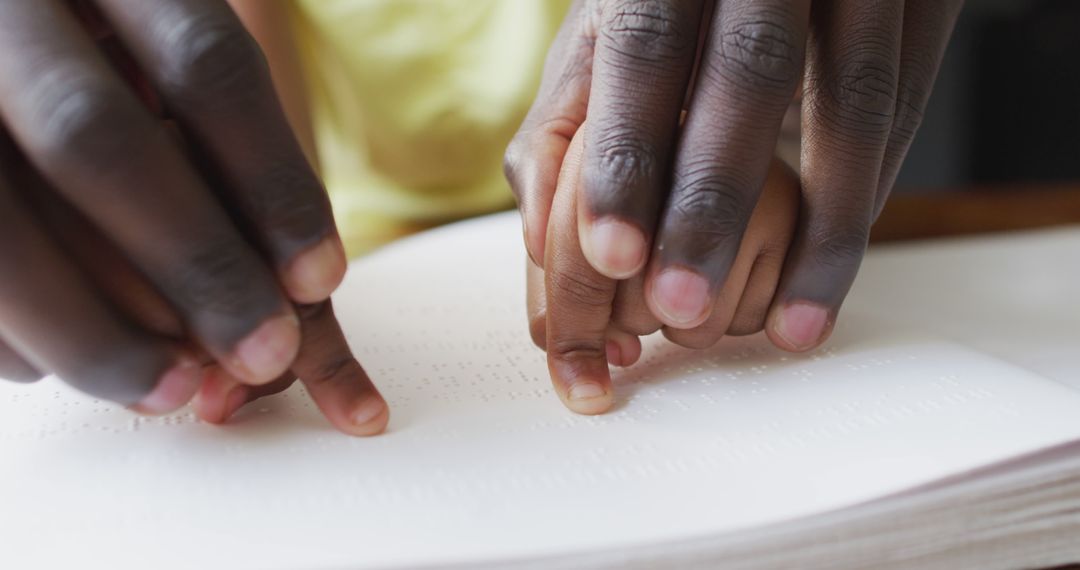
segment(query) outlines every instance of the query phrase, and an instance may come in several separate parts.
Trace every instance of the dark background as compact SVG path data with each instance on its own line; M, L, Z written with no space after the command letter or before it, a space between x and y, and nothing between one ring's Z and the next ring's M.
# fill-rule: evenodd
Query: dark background
M967 0L919 133L898 182L899 192L1008 187L1075 181L1080 183L1080 0Z

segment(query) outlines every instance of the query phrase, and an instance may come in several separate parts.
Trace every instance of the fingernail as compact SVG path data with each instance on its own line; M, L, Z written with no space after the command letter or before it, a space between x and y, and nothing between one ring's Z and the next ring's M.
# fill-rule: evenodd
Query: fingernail
M622 352L620 346L614 341L610 340L606 342L606 354L608 363L615 366L622 366Z
M335 236L330 236L297 256L289 265L283 279L288 294L294 301L302 303L315 303L325 300L340 285L347 267L347 261L341 241Z
M357 425L363 425L368 423L383 413L386 409L386 403L380 398L371 397L364 400L356 407L351 416L352 422Z
M568 399L572 401L580 401L589 400L606 396L607 392L602 386L594 382L590 382L586 381L575 384L569 389L568 395Z
M292 314L270 319L261 325L250 335L238 344L235 352L236 364L245 381L257 384L265 383L274 380L286 370L295 358L300 339L299 320Z
M164 373L153 390L137 404L132 408L140 413L157 415L171 412L185 405L194 395L198 388L202 376L201 367L197 362L184 360Z
M637 273L644 264L647 251L647 244L644 234L634 225L614 219L606 218L588 224L587 233L581 244L584 255L591 265L599 272L612 279L626 279Z
M804 350L815 346L820 340L828 324L828 311L820 306L807 303L792 303L782 308L780 312L775 327L775 332L795 350Z
M705 278L695 272L681 268L668 268L658 274L651 288L651 297L661 319L666 325L678 328L691 328L701 322L710 304L709 284Z
M230 391L226 397L225 404L221 420L223 422L227 420L237 412L243 405L247 403L249 392L247 388L243 386L237 386Z
M381 398L375 397L370 397L361 402L352 413L350 417L353 425L361 429L356 430L357 435L374 435L383 431L387 422L386 414L388 413L388 408L385 402Z

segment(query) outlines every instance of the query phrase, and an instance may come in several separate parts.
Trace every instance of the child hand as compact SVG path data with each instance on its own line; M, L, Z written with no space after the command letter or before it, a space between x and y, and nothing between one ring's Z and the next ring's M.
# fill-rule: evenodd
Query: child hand
M761 197L752 214L729 275L710 306L683 326L662 323L646 280L650 270L622 282L604 276L593 269L583 253L579 242L578 219L583 128L575 135L563 162L549 221L543 269L528 259L528 312L532 337L536 344L547 351L549 368L555 389L568 408L579 413L593 414L605 412L612 404L611 380L608 365L627 366L637 361L641 351L639 336L662 330L667 339L689 348L709 347L726 334L743 335L763 330L798 218L799 190L796 178L787 166L774 158ZM782 339L772 339L782 345Z

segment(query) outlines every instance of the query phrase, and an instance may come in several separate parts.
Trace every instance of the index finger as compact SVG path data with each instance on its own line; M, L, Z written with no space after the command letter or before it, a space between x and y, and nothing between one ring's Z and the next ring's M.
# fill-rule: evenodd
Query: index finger
M549 369L555 389L567 407L578 413L597 414L608 410L613 402L607 354L607 332L618 282L598 273L585 258L580 245L576 219L582 136L580 129L571 144L564 162L549 221L544 268L547 319L545 342Z
M269 255L287 292L294 301L311 304L326 299L343 277L346 266L344 250L335 227L327 194L307 159L288 122L275 91L267 63L258 45L224 0L152 0L146 1L100 0L101 9L163 97L167 108L174 112L186 134L194 139L213 173L218 174L226 202L245 217L264 251ZM277 3L263 3L263 9L274 9Z

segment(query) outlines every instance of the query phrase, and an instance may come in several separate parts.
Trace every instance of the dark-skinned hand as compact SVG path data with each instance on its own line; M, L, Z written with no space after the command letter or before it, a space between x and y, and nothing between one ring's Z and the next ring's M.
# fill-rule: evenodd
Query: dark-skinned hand
M630 366L641 356L642 346L639 337L660 330L672 342L691 348L707 348L726 335L744 335L762 331L797 224L799 206L797 181L789 167L776 158L771 164L765 184L714 310L706 321L690 329L666 326L648 310L643 275L620 281L598 273L587 261L580 245L577 212L583 189L583 142L590 127L582 126L572 141L563 161L548 227L543 268L527 260L527 300L529 323L533 341L547 352L549 371L556 391L568 408L579 413L594 414L606 411L614 403L609 365Z
M226 3L220 0L101 0L90 2L0 0L0 259L0 377L29 380L53 373L84 392L150 413L164 413L187 403L197 391L199 415L219 422L248 399L284 388L299 375L324 413L343 431L362 435L383 430L388 414L385 404L348 350L327 299L344 275L346 261L324 189L306 159L282 111L262 52Z
M827 338L864 255L870 227L883 206L919 123L962 0L577 0L549 53L540 93L506 155L505 168L519 202L528 252L537 265L551 259L546 247L557 179L570 140L588 117L576 218L581 250L590 267L607 278L624 280L644 275L645 301L656 319L671 329L696 329L718 312L730 312L722 296L772 161L783 117L799 88L803 92L799 223L766 324L771 339L783 349L798 351L813 349ZM679 130L680 115L685 109L685 125Z

